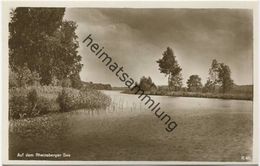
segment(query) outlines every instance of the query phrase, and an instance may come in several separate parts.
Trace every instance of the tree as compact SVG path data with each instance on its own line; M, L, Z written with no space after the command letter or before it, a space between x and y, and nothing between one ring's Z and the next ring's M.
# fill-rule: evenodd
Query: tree
M219 66L218 81L220 84L221 92L224 93L225 93L231 90L233 86L233 84L234 84L232 79L231 78L231 71L229 67L230 66L228 66L223 63L222 62Z
M213 59L211 66L211 68L209 70L209 80L215 84L217 83L218 78L218 74L219 64L216 59Z
M53 61L54 66L53 71L53 75L57 76L58 79L73 78L74 78L78 75L79 77L79 73L81 70L83 65L80 63L81 59L81 56L79 55L77 50L79 46L78 41L77 42L78 37L75 32L75 31L77 27L76 23L72 21L64 21L61 26L62 27L56 31L55 36L55 40L51 42L49 42L57 48L57 49L55 53L54 52L55 59L59 59L57 61Z
M30 71L39 73L41 79L41 83L47 85L51 84L54 77L60 80L67 78L74 74L76 74L82 69L82 64L80 64L81 56L79 56L77 50L78 46L77 37L75 31L77 27L74 21L63 21L63 18L65 10L64 8L31 8L23 7L21 8L17 8L11 12L11 20L9 24L9 30L10 34L9 41L9 63L12 70L17 71L18 67L22 67L26 64Z
M209 70L209 76L207 82L205 86L207 86L207 90L209 90L211 92L215 92L216 88L216 86L218 83L218 76L219 68L219 64L216 59L213 59L211 66L211 68Z
M187 83L188 91L194 92L199 91L203 88L202 87L201 78L197 75L191 75L188 80Z
M211 68L209 70L209 76L207 81L203 89L204 92L215 92L217 86L220 87L220 91L223 93L225 93L231 90L233 86L233 81L231 78L231 71L228 65L226 65L223 63L219 63L214 59L212 62Z
M179 87L182 83L182 78L180 73L182 69L181 68L180 66L179 66L173 51L170 47L169 48L168 46L166 51L164 51L162 59L160 59L157 61L155 61L159 64L159 68L160 72L165 74L165 76L168 76L168 83L169 89L173 89L172 88L176 89L176 87Z
M139 86L142 90L147 91L148 91L152 90L157 89L156 85L154 84L151 78L152 77L147 77L143 76L140 80Z
M183 80L182 75L181 73L180 73L176 75L171 77L170 79L169 86L170 87L172 88L169 88L175 91L177 91L181 90L183 84L182 81Z
M209 80L209 79L208 79L203 88L203 92L214 92L216 88L215 89L215 85L214 87L212 81Z
M35 63L41 60L40 58L45 55L46 47L45 43L48 38L54 34L54 33L61 25L65 10L64 8L57 9L45 8L34 8L20 7L12 10L11 15L11 20L9 24L9 28L10 36L9 40L10 56L10 64L13 69L17 66L23 66L26 62L29 68L37 68Z

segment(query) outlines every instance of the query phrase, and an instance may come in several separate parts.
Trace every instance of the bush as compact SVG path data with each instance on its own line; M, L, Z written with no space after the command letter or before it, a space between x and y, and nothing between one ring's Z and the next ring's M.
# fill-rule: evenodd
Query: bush
M52 105L53 103L49 100L43 97L39 97L36 90L34 89L30 90L23 88L17 88L10 91L9 106L9 118L14 119L33 117L47 113L53 109Z
M39 73L38 73L34 71L32 72L26 65L22 67L16 67L16 69L15 70L9 69L9 87L24 87L29 85L30 86L35 85L39 85L41 77L40 79Z
M71 95L70 97L70 95L64 88L61 93L59 93L57 100L58 104L59 103L61 113L62 112L66 112L73 108L73 99Z
M51 111L55 110L55 107L53 107L53 102L52 102L49 100L43 97L38 97L38 103L36 109L37 110L39 111L38 115L41 115L49 113Z
M37 91L34 89L33 89L30 91L29 92L27 95L28 102L29 101L30 101L31 107L31 108L36 107L38 98Z
M32 87L14 88L9 89L9 118L14 119L18 119L22 118L33 117L51 112L61 111L62 112L66 112L72 110L85 108L86 109L95 109L104 108L110 105L111 99L106 95L99 91L95 90L86 89L81 91L76 89L51 86L30 86Z
M68 78L64 79L61 81L62 88L63 87L71 87L71 83L72 84L70 79Z
M75 74L70 77L71 83L72 88L79 89L83 86L81 85L83 85L81 80L79 74Z
M12 96L9 100L9 118L12 119L17 119L22 118L27 114L28 106L27 102L27 98L25 97L20 94L18 95Z
M85 90L81 90L78 98L78 102L81 108L89 108L91 109L104 108L110 105L111 102L111 98L106 95L105 94L101 92L96 90L84 89Z
M10 68L9 71L9 88L16 87L18 86L17 73L13 72Z
M57 100L58 104L59 103L61 113L62 112L66 112L75 109L83 109L81 108L92 109L104 108L108 106L110 106L109 105L111 101L110 97L109 97L101 92L96 90L92 90L88 89L82 90L81 91L69 88L64 88L61 93L59 93Z
M37 110L38 98L38 97L37 93L35 89L32 89L27 95L28 112L28 114L29 118L30 117L39 115L39 111L41 110Z

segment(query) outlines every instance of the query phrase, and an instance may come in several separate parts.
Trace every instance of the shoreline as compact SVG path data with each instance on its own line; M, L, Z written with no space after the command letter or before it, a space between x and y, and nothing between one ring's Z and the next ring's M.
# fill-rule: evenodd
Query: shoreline
M211 93L206 93L182 92L170 92L166 94L159 93L153 92L155 93L147 92L147 90L144 94L144 95L157 96L161 96L178 97L185 97L198 98L215 99L232 100L240 100L253 101L253 94L252 96L248 95L247 96L242 94L223 94L219 93L215 94ZM126 94L138 95L140 94L130 93L126 91L121 91L121 93Z

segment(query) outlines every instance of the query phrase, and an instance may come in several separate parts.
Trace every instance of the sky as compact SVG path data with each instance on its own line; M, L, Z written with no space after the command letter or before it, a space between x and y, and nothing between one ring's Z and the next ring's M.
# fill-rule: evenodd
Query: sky
M80 74L82 81L90 81L98 83L108 83L114 86L124 86L124 84L98 59L82 41L90 34L95 42L104 47L104 51L112 57L113 61L124 67L124 71L128 73L136 82L143 76L150 76L156 85L167 85L167 77L158 70L157 60L162 58L162 54L168 46L172 48L179 64L182 68L183 82L185 86L189 76L195 74L200 76L204 85L208 76L209 68L213 59L226 64L231 68L231 76L235 83L239 85L253 84L253 26L252 11L245 9L161 9L101 8L66 8L64 19L75 21L78 26L76 33L79 38L79 53L82 57L83 68Z

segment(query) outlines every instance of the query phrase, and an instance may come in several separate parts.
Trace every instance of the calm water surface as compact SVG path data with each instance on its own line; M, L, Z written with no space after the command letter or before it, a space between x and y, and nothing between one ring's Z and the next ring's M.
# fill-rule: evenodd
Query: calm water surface
M166 132L164 123L158 119L136 95L123 94L118 91L102 91L111 97L112 101L111 105L105 110L97 110L93 111L85 110L79 110L68 113L39 117L35 119L35 124L30 123L28 126L38 127L37 132L32 132L35 133L40 132L37 136L29 134L25 136L24 132L11 132L10 137L10 154L11 158L18 159L14 156L19 152L29 152L60 153L65 152L71 154L70 158L53 159L56 160L133 160L157 161L162 160L185 161L245 161L243 156L247 156L248 159L252 158L252 134L253 119L252 115L253 105L252 101L211 99L201 98L157 96L152 96L153 100L160 103L161 110L165 112L173 118L178 124L177 128L170 132ZM45 125L41 126L37 125L39 121L43 121ZM27 132L31 133L31 127L25 127Z
M244 100L233 100L215 99L201 98L183 97L161 96L154 96L153 94L152 98L156 103L159 102L162 110L166 110L173 114L175 113L196 113L193 111L197 111L201 112L201 110L207 110L204 114L212 113L212 111L226 112L229 111L229 113L242 112L248 112L252 111L253 102ZM148 111L147 106L145 106L145 101L141 101L138 97L138 95L124 94L119 91L102 91L108 95L112 98L112 106L116 106L123 109L122 111L137 111L141 110L144 111ZM108 109L111 110L111 105Z

